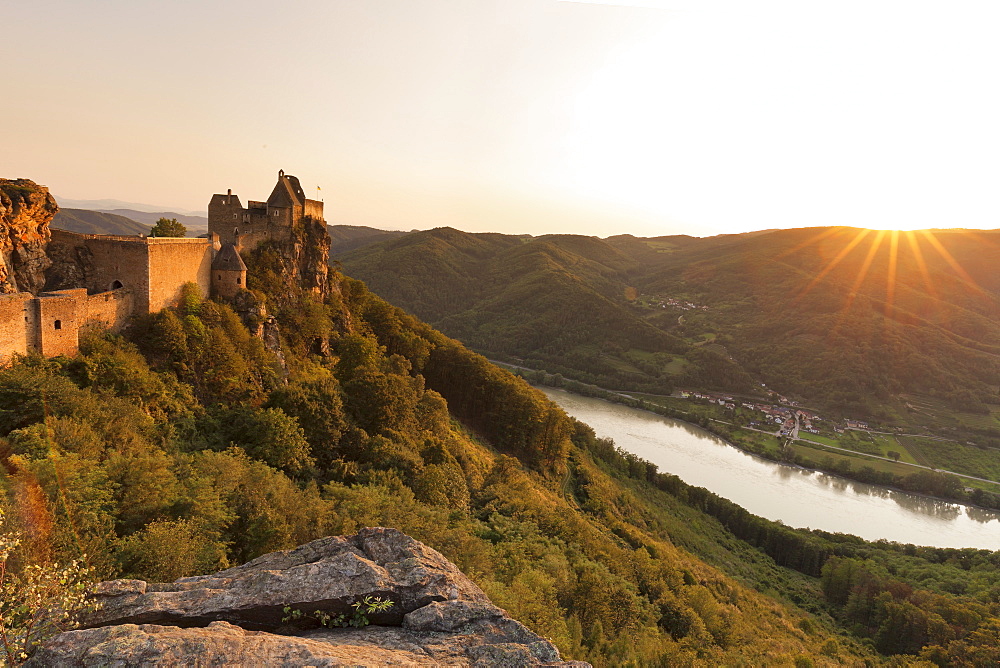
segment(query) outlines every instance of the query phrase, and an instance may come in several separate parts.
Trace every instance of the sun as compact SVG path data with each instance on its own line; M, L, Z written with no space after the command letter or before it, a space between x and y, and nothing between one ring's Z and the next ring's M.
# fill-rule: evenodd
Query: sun
M984 290L939 239L935 230L883 230L830 227L822 230L813 236L778 255L777 259L784 258L837 237L844 237L844 243L825 263L806 285L794 297L794 301L799 302L810 293L848 257L855 253L863 253L850 287L845 290L836 323L831 332L835 332L851 310L857 297L865 286L873 265L880 257L885 267L884 293L869 284L867 292L882 301L887 326L895 315L895 301L899 280L901 259L918 274L926 292L936 299L939 291L935 276L941 276L940 271L932 275L928 259L936 257L943 260L953 278L957 278L969 291L984 294ZM947 233L979 237L975 231L954 230Z

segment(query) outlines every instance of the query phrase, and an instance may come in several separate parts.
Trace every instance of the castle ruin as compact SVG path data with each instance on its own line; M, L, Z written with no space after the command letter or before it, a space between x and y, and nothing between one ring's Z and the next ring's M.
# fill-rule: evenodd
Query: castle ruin
M20 291L0 295L0 360L37 351L46 357L77 354L81 332L91 328L119 332L133 315L147 314L178 305L185 283L195 283L204 294L231 301L246 285L247 267L239 253L269 240L288 241L303 221L323 221L323 203L305 198L297 178L279 171L278 181L267 202L249 201L246 209L241 206L238 196L214 194L209 205L209 233L207 238L178 238L81 234L58 229L47 229L47 219L37 227L47 256L53 260L45 275L46 290L35 293ZM54 203L46 188L35 186L47 201Z
M277 182L266 202L249 200L245 209L241 203L239 197L228 190L226 194L214 194L208 206L209 234L215 234L224 243L232 243L240 250L249 251L265 241L288 241L295 230L300 228L307 221L323 221L323 202L306 198L297 177L285 174L283 170L279 170Z

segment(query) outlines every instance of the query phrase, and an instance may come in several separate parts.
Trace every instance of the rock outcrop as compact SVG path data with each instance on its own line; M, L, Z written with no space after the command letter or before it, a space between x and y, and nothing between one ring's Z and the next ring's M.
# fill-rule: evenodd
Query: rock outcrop
M167 665L187 664L195 656L200 665L226 666L249 665L310 666L435 664L497 666L554 665L588 665L575 662L561 662L556 648L493 605L484 593L441 554L394 529L371 528L352 536L323 538L289 551L270 553L243 565L210 575L184 578L168 584L152 584L131 579L101 583L94 593L102 607L83 621L81 630L65 632L48 641L29 661L28 666ZM371 626L359 628L301 628L282 621L285 607L301 611L307 620L315 610L332 614L352 612L351 604L373 595L394 602L388 610L370 615Z
M0 179L0 254L0 293L27 292L38 293L45 285L45 270L52 264L46 254L46 249L50 236L49 225L59 207L47 188L27 179Z
M248 290L241 290L235 295L230 304L250 333L262 341L266 349L275 355L282 369L287 374L288 370L286 361L281 347L280 328L276 317L268 313L265 301L255 293Z

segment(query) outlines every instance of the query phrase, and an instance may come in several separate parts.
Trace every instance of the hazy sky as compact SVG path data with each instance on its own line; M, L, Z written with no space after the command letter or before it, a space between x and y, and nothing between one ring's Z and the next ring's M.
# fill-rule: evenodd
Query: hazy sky
M279 168L298 176L311 197L321 185L328 222L406 229L449 225L469 231L651 235L681 233L701 235L769 228L841 224L875 228L1000 227L1000 2L752 2L638 0L613 4L548 0L323 0L286 2L189 0L36 0L9 4L3 11L0 177L31 177L66 199L119 199L203 211L212 193L231 188L245 200L267 198Z

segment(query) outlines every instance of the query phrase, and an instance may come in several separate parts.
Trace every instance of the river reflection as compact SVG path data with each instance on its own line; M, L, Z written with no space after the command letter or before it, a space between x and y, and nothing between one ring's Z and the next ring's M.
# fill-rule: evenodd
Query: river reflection
M741 505L752 513L796 527L806 527L854 534L870 540L884 539L920 545L1000 549L1000 514L994 512L857 482L839 477L760 459L729 445L717 437L693 425L598 399L582 397L551 388L539 388L571 415L591 426L599 436L612 438L622 448L656 464L661 471L675 474L690 484L706 488Z

